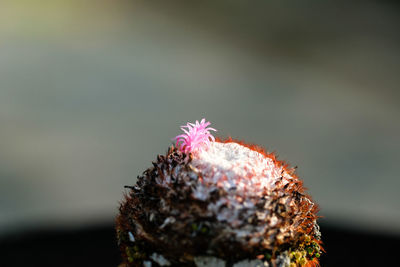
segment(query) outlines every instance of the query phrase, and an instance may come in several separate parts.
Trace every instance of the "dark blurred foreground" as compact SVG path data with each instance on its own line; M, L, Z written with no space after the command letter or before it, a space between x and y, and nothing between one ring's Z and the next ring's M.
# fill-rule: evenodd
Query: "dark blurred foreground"
M120 259L113 228L110 224L86 229L72 230L45 230L22 233L10 236L0 241L0 251L3 256L0 260L0 266L118 266ZM321 258L321 266L385 266L389 264L396 266L389 262L395 258L396 247L400 242L400 238L387 235L380 235L357 231L350 229L343 229L322 225L321 228L327 253Z

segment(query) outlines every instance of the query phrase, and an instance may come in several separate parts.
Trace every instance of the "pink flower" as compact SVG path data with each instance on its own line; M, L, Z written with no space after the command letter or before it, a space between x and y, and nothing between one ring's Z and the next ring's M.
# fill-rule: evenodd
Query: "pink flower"
M177 136L172 140L176 139L176 147L178 147L180 151L187 153L192 152L201 148L204 144L208 145L211 141L215 141L214 136L208 131L218 131L213 128L206 126L210 125L210 122L206 122L204 117L200 122L196 120L195 124L193 123L189 123L185 126L181 126L181 128L185 133Z

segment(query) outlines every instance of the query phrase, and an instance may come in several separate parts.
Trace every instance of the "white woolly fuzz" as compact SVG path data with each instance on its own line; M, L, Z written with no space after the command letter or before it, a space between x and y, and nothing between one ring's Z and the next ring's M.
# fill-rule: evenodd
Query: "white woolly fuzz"
M207 147L195 153L191 164L202 172L204 183L214 184L227 190L236 190L237 194L255 196L260 197L265 194L265 190L273 188L275 182L281 177L287 179L291 179L290 175L284 172L282 167L276 166L274 162L271 158L266 157L262 154L239 144L232 142L228 143L212 142ZM201 197L202 192L198 192L198 197ZM205 188L199 189L204 190Z

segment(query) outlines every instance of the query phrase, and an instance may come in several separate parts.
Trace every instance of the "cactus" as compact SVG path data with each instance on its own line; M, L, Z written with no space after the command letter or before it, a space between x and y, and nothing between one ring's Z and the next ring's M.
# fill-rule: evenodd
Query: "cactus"
M158 155L152 166L143 172L137 179L136 185L130 187L120 207L116 221L117 237L123 260L122 266L288 266L317 266L322 251L319 227L316 222L318 207L306 193L300 180L288 165L278 160L274 154L268 153L259 147L230 139L214 139L208 131L213 128L206 128L209 124L203 119L200 123L190 124L184 135L176 136L177 144L170 147L165 155Z

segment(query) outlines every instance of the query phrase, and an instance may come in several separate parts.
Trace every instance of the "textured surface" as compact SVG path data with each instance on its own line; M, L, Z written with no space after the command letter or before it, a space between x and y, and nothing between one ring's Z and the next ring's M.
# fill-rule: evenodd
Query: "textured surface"
M185 154L172 147L165 156L159 155L156 162L139 177L136 185L132 186L121 206L117 222L117 237L126 266L140 266L146 262L156 262L148 256L156 253L161 255L173 265L193 266L196 262L213 261L215 265L223 264L215 259L223 260L227 266L246 260L261 260L267 264L275 264L284 266L288 263L305 265L308 261L311 267L320 255L320 233L316 221L317 207L305 193L301 182L288 167L276 160L273 154L268 154L256 147L241 145L229 139L226 143L221 142L211 143L209 147L197 153Z
M191 164L201 172L204 184L216 184L226 191L235 190L238 195L246 196L248 195L261 197L266 190L271 190L276 182L284 175L283 183L287 183L286 179L292 179L288 173L284 171L282 166L277 166L272 159L246 147L234 142L225 143L217 142L212 142L208 147L194 154ZM200 195L199 198L205 198Z

